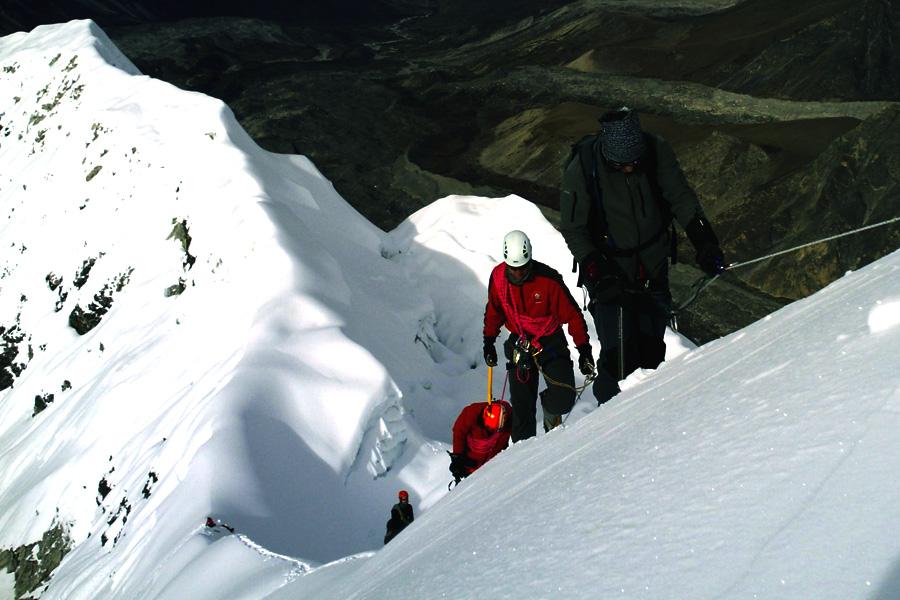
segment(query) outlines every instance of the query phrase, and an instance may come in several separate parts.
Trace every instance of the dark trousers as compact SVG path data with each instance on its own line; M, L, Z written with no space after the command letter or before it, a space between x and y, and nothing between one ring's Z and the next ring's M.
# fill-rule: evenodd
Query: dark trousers
M384 537L384 544L386 544L390 541L406 527L407 523L392 517L386 524L386 533Z
M671 296L667 280L658 282L646 291L630 295L629 300L624 305L591 303L590 310L597 332L601 348L597 376L592 389L599 406L620 392L618 382L638 368L656 369L665 357L665 347L664 337L671 310Z
M546 422L571 411L575 401L574 380L574 370L565 335L560 327L551 334L540 339L542 350L538 357L538 362L545 375L546 388L541 394L541 402ZM513 442L536 436L536 402L539 383L539 372L535 365L526 370L513 363L513 352L518 336L513 333L504 344L509 379L510 401L512 408L512 427L511 438ZM564 387L549 382L547 377L572 388Z

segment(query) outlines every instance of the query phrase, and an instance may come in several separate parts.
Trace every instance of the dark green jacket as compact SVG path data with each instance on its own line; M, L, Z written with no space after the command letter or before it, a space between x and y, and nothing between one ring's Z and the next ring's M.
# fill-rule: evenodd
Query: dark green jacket
M644 167L655 169L655 186L642 167L628 175L608 167L599 152L599 142L594 145L601 200L612 244L618 251L614 258L630 282L638 278L638 258L642 262L650 279L664 274L671 246L670 228L656 197L660 193L676 220L685 228L696 216L704 214L696 195L689 185L669 144L659 137L645 133L648 159L643 161ZM587 186L589 182L582 170L581 162L576 155L566 167L562 184L560 203L560 230L572 254L579 263L593 252L606 248L599 208L594 206ZM650 241L655 235L659 238L638 252L633 252L628 256L620 256Z

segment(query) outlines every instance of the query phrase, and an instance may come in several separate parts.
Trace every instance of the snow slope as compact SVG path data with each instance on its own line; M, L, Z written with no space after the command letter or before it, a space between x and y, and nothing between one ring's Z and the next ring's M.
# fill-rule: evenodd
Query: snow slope
M883 259L737 333L669 361L646 380L563 431L515 445L492 461L379 553L361 562L320 569L296 581L271 598L782 598L900 598L900 396L900 251ZM326 590L317 589L317 577L330 580Z
M900 598L900 422L900 253L895 253L736 334L692 351L672 333L667 361L657 371L632 374L623 393L598 410L584 397L563 429L516 444L447 495L446 453L450 424L462 406L485 396L480 327L487 278L507 229L522 228L533 238L537 258L559 268L574 291L569 255L559 235L526 200L452 197L436 201L390 233L381 232L350 208L306 158L268 154L254 145L221 102L142 76L93 23L85 20L0 38L0 273L0 318L13 386L0 391L0 549L34 542L55 523L66 527L75 546L42 592L42 598L711 598ZM388 546L380 550L385 520L399 486L409 488L418 519ZM97 325L80 335L78 312L111 301ZM237 528L236 534L202 525L209 514ZM10 576L0 573L0 596L9 595Z

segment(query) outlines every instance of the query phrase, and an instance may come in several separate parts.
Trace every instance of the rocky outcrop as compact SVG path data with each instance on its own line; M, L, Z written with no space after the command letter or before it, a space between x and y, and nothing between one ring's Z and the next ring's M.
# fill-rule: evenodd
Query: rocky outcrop
M788 248L896 217L900 213L900 107L893 106L870 118L834 141L809 165L765 186L739 207L728 208L719 215L722 231L732 242L730 248L737 257L747 259ZM753 286L779 296L795 299L812 293L850 270L856 269L900 247L900 227L893 225L810 247L741 269L740 276Z
M68 320L69 325L80 335L84 335L96 327L111 308L114 300L114 295L120 292L128 283L133 269L129 269L119 274L103 286L83 308L79 303L71 311Z
M828 9L830 4L836 5L818 20L811 20L802 27L786 32L763 47L745 64L730 73L722 66L706 81L726 89L748 94L808 100L829 98L849 100L878 99L895 99L900 97L900 60L896 52L900 39L900 5L889 0L866 0L862 2L818 3L819 7Z
M56 523L52 528L45 532L39 541L14 548L0 549L0 570L4 570L14 575L15 580L14 593L14 598L39 597L40 593L33 593L48 582L52 573L59 565L64 557L72 548L72 543L65 525Z
M15 381L25 369L33 356L33 351L27 343L31 338L21 328L17 319L16 323L9 326L0 326L0 391L12 387ZM20 352L27 348L27 360ZM24 349L19 347L24 345Z

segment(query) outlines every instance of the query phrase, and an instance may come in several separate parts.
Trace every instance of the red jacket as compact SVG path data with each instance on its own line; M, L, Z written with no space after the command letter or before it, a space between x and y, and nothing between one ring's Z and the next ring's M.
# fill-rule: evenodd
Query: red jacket
M554 319L560 323L567 324L569 333L577 347L589 343L586 323L581 310L563 282L561 275L550 267L537 261L533 261L532 274L522 285L507 284L497 279L505 276L505 263L501 263L493 270L488 288L488 300L485 311L483 336L495 338L499 335L501 326L505 325L512 332L521 335L519 313L534 319L546 318L548 322ZM537 335L548 335L554 331L529 331L527 324L525 333L530 337ZM507 298L502 298L501 293L504 286L507 291ZM508 314L504 307L509 307L516 314Z
M507 446L511 434L512 412L510 404L501 400L495 401L504 405L506 412L506 419L504 424L498 431L490 430L484 426L480 416L488 402L478 402L466 406L457 418L453 427L453 454L464 454L473 463L468 467L470 473L474 471L495 456Z

